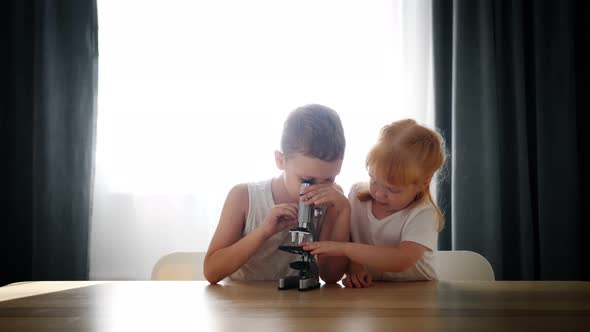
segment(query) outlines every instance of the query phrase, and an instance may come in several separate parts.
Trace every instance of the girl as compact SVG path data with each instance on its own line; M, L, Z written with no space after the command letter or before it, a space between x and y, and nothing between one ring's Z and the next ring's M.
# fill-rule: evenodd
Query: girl
M367 287L375 280L432 280L437 278L432 266L432 251L437 249L437 233L442 229L444 222L443 216L431 196L430 189L431 179L444 163L445 155L443 139L438 133L418 124L413 120L407 119L395 122L382 128L378 141L370 151L366 160L366 165L370 178L370 183L358 183L352 186L349 196L351 208L351 242L323 241L303 244L303 248L319 256L344 256L349 258L350 262L347 276L343 282L346 287ZM303 199L313 201L312 193L308 193Z

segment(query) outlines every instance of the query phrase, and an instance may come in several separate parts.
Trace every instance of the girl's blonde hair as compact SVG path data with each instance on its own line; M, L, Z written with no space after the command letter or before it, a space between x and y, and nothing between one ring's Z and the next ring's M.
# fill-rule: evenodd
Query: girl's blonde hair
M445 161L445 150L443 137L433 130L418 124L411 119L397 121L385 126L381 129L378 141L369 152L366 161L367 170L375 176L385 179L388 183L403 186L413 184L417 185L430 178L442 167ZM444 226L444 218L439 208L432 198L430 191L430 183L419 193L412 204L416 204L427 198L434 207L439 217L439 232ZM357 196L361 201L367 201L373 199L367 190L359 192Z

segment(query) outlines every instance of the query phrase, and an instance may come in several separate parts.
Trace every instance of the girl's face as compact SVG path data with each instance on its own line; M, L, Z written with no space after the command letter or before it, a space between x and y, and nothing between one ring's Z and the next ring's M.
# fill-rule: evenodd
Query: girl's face
M424 185L409 184L411 185L397 185L391 184L379 177L370 174L370 178L369 191L374 200L373 203L377 209L390 213L394 213L405 208L414 201L418 193L424 189Z
M282 153L277 152L276 156L278 169L283 170L283 179L286 190L292 202L298 202L300 187L302 182L311 182L312 184L333 183L336 177L340 172L343 160L325 161L298 153L290 154L287 159Z

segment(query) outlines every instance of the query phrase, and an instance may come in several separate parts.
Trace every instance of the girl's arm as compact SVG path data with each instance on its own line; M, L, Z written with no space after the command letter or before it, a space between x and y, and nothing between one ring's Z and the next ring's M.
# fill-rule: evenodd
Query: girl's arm
M285 204L274 206L269 213L264 224L257 228L242 239L241 235L244 227L249 203L247 184L240 184L231 189L226 199L216 231L209 246L204 262L204 271L205 277L210 283L214 284L235 272L253 256L264 242L278 231L297 223L296 216L296 207L290 204Z
M401 272L406 270L412 266L423 257L424 253L430 250L422 245L414 242L407 241L400 243L399 247L389 247L375 246L357 243L350 243L346 250L346 256L355 261L386 272Z
M387 272L400 272L404 271L415 264L420 259L421 259L426 251L431 251L426 247L417 243L409 241L404 241L397 247L374 246L360 243L325 241L321 242L307 243L302 247L306 250L311 250L311 254L331 256L347 256L350 260Z

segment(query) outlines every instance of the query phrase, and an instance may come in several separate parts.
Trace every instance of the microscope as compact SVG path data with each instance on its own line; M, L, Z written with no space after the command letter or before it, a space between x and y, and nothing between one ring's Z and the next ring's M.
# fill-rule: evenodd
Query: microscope
M308 251L303 250L300 244L306 242L314 242L314 236L319 236L319 224L323 211L321 207L311 206L305 205L300 199L298 210L298 226L290 230L291 240L290 245L279 246L280 250L299 255L299 259L290 263L290 268L297 271L296 275L283 277L279 281L279 289L283 290L297 288L301 291L314 289L320 287L319 276L319 271L314 256ZM303 182L300 187L300 197L311 184L310 182Z

